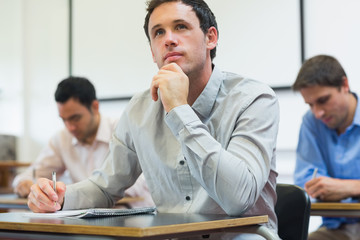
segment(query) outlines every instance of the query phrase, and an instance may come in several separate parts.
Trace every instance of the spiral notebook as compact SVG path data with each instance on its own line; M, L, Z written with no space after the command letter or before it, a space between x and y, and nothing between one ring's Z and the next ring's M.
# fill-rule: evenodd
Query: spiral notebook
M102 217L119 216L123 216L143 214L156 214L156 207L145 207L141 208L124 209L100 208L95 208L75 210L69 210L59 211L52 213L24 213L24 217L51 218L67 217L76 218L87 218Z

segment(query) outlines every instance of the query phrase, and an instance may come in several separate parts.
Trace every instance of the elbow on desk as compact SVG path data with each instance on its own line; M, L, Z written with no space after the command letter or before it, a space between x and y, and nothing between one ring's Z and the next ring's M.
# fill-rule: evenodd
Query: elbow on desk
M253 183L247 186L244 186L236 191L234 191L227 197L222 198L220 201L220 205L227 215L232 216L240 216L242 215L253 207L258 199L260 195L256 183Z
M223 207L222 207L226 214L230 216L240 216L242 215L249 210L254 206L257 198L256 197L254 193L249 193L251 194L243 194L243 195L233 199L224 203L223 202Z

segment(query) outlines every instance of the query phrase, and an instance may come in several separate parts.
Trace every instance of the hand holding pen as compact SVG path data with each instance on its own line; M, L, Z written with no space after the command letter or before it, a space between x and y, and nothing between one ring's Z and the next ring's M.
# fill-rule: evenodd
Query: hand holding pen
M318 168L314 168L314 169L311 180L310 180L306 183L305 184L305 189L309 195L313 198L319 198L319 196L317 196L317 191L318 193L319 187L317 185L318 180L317 179ZM315 180L317 181L314 181Z
M66 185L62 182L56 181L56 172L52 176L52 180L45 178L39 178L36 184L32 185L30 193L28 197L28 205L30 209L34 212L43 212L41 213L50 212L54 212L60 210L64 201L64 197L66 188Z

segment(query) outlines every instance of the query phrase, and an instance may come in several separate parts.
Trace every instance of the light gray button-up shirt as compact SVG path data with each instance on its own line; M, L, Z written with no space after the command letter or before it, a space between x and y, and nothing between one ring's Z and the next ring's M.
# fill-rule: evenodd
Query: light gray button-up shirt
M276 231L276 221L274 210L276 191L275 152L279 118L279 108L277 99L273 91L267 86L259 82L230 73L221 71L215 66L212 75L206 87L192 106L186 105L177 107L166 113L160 100L155 103L151 98L150 91L134 96L128 105L119 122L110 144L110 152L102 167L87 180L68 186L65 198L64 209L112 206L116 200L122 197L125 189L134 183L142 171L159 212L226 214L234 216L244 216L268 214L270 220L267 225Z

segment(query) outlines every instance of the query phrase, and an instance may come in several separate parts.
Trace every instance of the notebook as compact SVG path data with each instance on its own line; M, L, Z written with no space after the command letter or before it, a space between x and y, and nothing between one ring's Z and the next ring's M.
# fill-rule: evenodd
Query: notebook
M48 218L68 217L77 218L88 218L99 217L122 216L132 215L145 214L156 214L156 207L144 207L142 208L123 209L101 208L95 208L75 210L69 210L59 211L52 213L24 213L23 215L27 217Z

